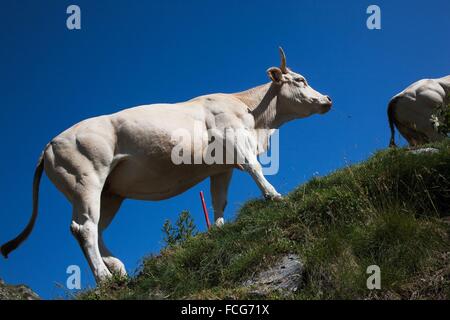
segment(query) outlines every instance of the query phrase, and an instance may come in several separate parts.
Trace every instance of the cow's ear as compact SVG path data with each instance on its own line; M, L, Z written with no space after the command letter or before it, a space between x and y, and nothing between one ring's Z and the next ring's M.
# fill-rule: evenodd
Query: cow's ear
M270 79L274 82L279 84L282 83L283 77L283 73L280 68L276 67L272 67L267 70L267 73Z

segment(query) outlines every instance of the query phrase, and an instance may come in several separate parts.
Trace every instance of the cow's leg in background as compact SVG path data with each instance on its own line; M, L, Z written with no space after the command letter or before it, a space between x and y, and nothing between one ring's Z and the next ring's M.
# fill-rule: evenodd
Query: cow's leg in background
M213 207L214 211L214 217L215 225L219 227L223 226L224 222L223 216L224 212L227 202L228 188L231 180L233 169L229 170L229 171L216 175L210 177L210 189L212 200Z
M98 241L100 253L103 261L111 273L118 274L123 276L127 275L126 269L123 263L117 258L113 256L113 255L106 246L103 239L103 232L110 224L114 218L120 207L124 199L122 197L104 192L103 191L101 198L101 203L99 227L99 236Z
M397 127L399 131L406 140L407 140L410 147L415 147L429 142L429 140L425 134L415 129L414 128L414 123L409 126L404 125L400 123L397 123Z

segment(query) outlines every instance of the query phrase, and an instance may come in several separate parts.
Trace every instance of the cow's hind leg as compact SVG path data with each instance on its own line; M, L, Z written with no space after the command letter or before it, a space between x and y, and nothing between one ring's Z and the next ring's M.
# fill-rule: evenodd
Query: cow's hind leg
M73 214L71 226L72 233L78 241L83 252L88 262L97 282L104 280L111 277L111 273L105 264L100 253L99 246L99 230L98 226L100 218L100 199L101 189L99 188L94 190L86 189L84 193L79 197L76 197L73 202Z
M68 199L72 204L73 208L71 230L79 244L87 260L97 282L111 276L111 273L103 261L99 248L99 238L100 204L102 191L110 170L110 166L113 160L113 149L110 142L104 135L100 135L90 132L78 132L75 136L68 132L52 140L45 150L44 157L44 165L47 175L55 185Z
M125 276L127 275L126 269L123 263L117 258L113 256L113 255L106 246L103 239L103 231L109 226L119 209L124 199L122 197L104 192L101 197L101 214L99 224L99 247L103 262L105 263L111 273L120 275Z
M406 126L398 122L397 126L399 131L406 140L407 140L410 147L416 147L429 142L429 140L427 136L423 133L415 129L413 124L410 124L410 126Z

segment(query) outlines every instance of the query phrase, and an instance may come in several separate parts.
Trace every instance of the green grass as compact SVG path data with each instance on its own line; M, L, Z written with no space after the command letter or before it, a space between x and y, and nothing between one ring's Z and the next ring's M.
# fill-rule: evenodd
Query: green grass
M251 293L241 285L244 280L276 261L283 254L296 253L305 261L305 279L297 293L288 297L270 293L266 298L313 299L450 299L450 227L441 217L450 215L450 144L448 140L434 146L441 152L415 155L404 149L385 150L378 152L365 162L341 169L325 177L315 178L291 192L283 202L256 200L249 201L241 208L235 221L205 234L200 234L177 246L165 249L158 255L144 259L138 275L129 279L115 279L94 289L82 293L78 299L169 299L192 298L196 299L251 298ZM368 290L366 286L368 265L378 265L381 269L381 290Z

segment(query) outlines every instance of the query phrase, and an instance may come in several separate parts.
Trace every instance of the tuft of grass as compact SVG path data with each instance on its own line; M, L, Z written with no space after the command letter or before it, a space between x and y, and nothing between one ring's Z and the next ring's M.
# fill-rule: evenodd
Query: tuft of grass
M190 237L182 243L162 249L161 253L144 259L138 276L119 283L114 281L82 294L82 298L117 299L179 299L183 298L206 299L233 299L254 298L242 284L247 279L276 261L283 254L294 253L302 257L306 270L301 289L289 298L294 299L450 299L450 228L441 218L450 214L450 144L448 139L428 146L440 149L438 153L413 154L407 149L382 150L366 161L338 170L325 177L317 177L293 190L282 202L251 200L241 208L235 221L220 229L214 228L210 232ZM367 267L371 265L378 265L381 270L381 290L367 290ZM265 298L282 299L287 297L273 293Z

